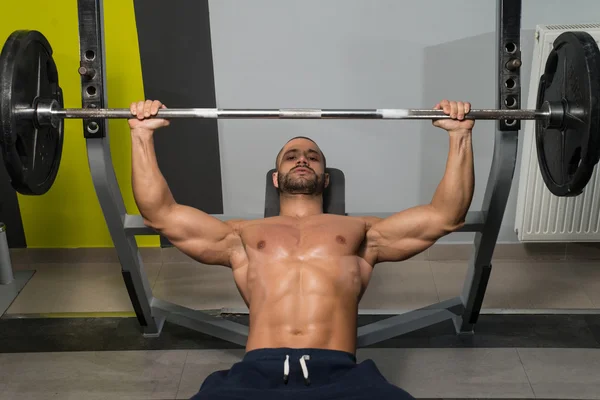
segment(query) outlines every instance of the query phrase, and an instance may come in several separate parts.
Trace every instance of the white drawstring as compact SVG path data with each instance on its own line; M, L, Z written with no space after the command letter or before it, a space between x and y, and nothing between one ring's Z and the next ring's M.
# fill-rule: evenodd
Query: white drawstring
M308 371L305 360L310 360L310 356L308 355L303 355L300 359L300 363L305 381L306 385L309 385L310 383Z
M284 363L284 383L286 383L287 384L289 376L289 355L286 355L286 359Z
M308 370L306 363L306 360L310 360L310 356L308 355L304 355L299 359L303 374L304 379L306 385L310 385L309 375ZM289 355L286 355L286 358L284 364L284 383L287 384L289 379Z

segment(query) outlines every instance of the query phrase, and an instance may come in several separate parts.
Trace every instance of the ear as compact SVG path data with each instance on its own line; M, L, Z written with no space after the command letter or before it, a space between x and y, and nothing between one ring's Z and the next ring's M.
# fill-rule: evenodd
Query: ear
M325 173L325 187L326 189L329 185L330 180L330 176L329 173Z
M279 188L278 185L278 173L277 171L272 173L272 181L275 188Z

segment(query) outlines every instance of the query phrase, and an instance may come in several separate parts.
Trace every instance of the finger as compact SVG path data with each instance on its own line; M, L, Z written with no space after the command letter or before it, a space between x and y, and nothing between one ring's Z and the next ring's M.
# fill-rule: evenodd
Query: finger
M442 109L441 108L441 106L439 102L438 104L437 104L432 108L436 110Z
M471 104L469 102L465 102L465 114L468 114L470 112L471 108Z
M459 101L458 103L457 101L457 109L456 118L459 120L463 120L464 118L464 103Z
M136 114L138 119L143 119L144 117L144 103L143 101L139 101L137 104Z
M151 114L152 100L146 100L144 104L144 116L147 118L151 116Z
M444 100L440 103L445 114L450 114L451 110L450 102L448 100Z
M136 115L136 112L137 104L134 102L130 104L130 111L132 115Z
M153 103L152 101L151 111L151 115L156 115L161 105L161 102L157 100L156 99Z
M457 104L455 101L451 101L453 102L450 102L450 117L454 119L456 118L457 110Z

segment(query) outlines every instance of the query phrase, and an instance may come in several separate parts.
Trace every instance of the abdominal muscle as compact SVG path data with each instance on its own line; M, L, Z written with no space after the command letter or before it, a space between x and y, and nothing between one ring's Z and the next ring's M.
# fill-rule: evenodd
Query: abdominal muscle
M244 285L240 288L249 304L250 316L250 327L246 350L283 347L294 348L318 348L344 351L354 353L356 344L356 324L358 303L362 290L361 267L356 257L341 257L336 260L328 257L321 260L312 260L308 262L283 262L279 261L275 264L251 263L247 267Z

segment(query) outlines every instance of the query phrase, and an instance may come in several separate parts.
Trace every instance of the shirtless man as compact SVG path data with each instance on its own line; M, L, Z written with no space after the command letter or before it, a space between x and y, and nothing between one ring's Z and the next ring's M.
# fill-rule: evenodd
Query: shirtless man
M370 359L357 364L355 356L356 347L358 304L366 289L375 265L380 262L405 260L425 250L442 237L462 226L473 196L474 175L471 134L475 121L463 119L470 109L469 103L445 100L434 106L452 117L432 122L449 133L449 151L445 173L430 203L399 212L385 219L324 214L322 192L329 183L324 154L313 140L300 137L287 142L276 157L277 172L273 174L273 183L280 193L280 216L256 220L236 220L224 222L197 209L179 204L174 199L158 166L153 145L153 131L168 125L169 121L154 116L164 106L158 101L147 100L131 104L132 182L135 200L146 224L168 239L184 253L204 264L225 266L232 269L235 282L250 312L250 324L245 357L229 370L215 372L206 379L193 399L263 399L272 398L331 399L411 399L410 394L386 381Z

